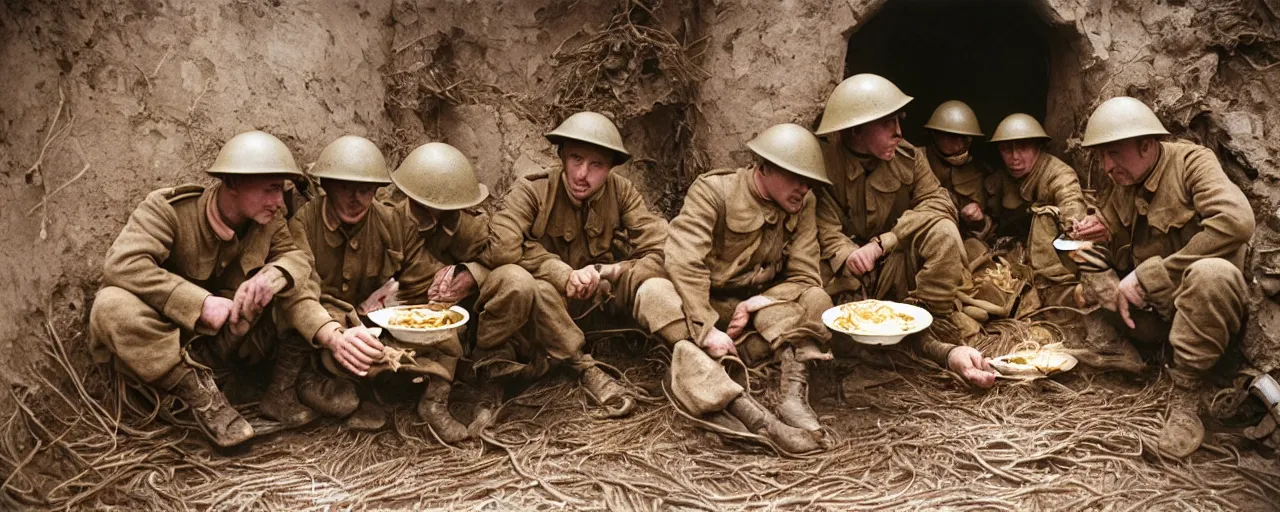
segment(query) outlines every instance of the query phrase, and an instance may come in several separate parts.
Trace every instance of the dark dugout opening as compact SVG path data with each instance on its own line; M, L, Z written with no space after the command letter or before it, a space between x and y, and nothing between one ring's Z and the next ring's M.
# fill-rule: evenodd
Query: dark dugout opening
M955 99L966 102L975 112L985 136L974 141L973 153L998 167L998 156L993 145L985 143L1001 120L1011 113L1024 112L1045 123L1050 81L1050 29L1027 0L890 0L865 25L850 36L848 43L845 76L868 72L886 77L916 99L906 106L907 116L902 126L906 140L922 146L932 142L923 126L935 108L944 101Z

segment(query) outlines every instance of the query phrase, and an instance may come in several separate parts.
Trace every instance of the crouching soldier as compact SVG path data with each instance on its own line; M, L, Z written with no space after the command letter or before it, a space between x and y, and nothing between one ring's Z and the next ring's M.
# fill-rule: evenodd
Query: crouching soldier
M818 193L817 226L827 291L834 296L849 296L860 290L874 298L915 303L958 328L964 338L976 334L981 326L958 309L957 292L967 278L965 251L956 223L957 209L929 167L926 154L903 140L900 127L901 109L912 100L887 79L873 74L858 74L840 83L828 99L817 135L835 134L824 146L824 157L833 186ZM938 339L932 329L910 340L923 356L963 376L970 383L989 388L996 378L978 350Z
M1213 151L1192 143L1160 141L1159 137L1168 133L1152 110L1135 98L1117 96L1099 105L1087 122L1082 145L1093 148L1116 187L1101 204L1101 219L1087 219L1076 226L1075 233L1078 238L1104 243L1111 249L1113 263L1122 277L1111 301L1102 300L1100 305L1114 313L1108 316L1131 338L1142 343L1168 343L1173 353L1169 371L1178 392L1156 448L1166 455L1179 458L1192 454L1201 444L1204 434L1195 395L1208 387L1205 381L1232 339L1242 328L1248 294L1242 271L1246 248L1256 224L1246 196L1225 174ZM1085 297L1098 302L1101 297Z
M105 257L102 288L97 294L90 318L94 358L101 363L114 359L117 368L154 389L184 401L207 436L218 446L233 446L252 438L255 430L229 403L214 381L211 367L223 368L239 362L258 363L276 355L274 373L260 407L264 415L288 425L300 425L313 419L316 414L298 404L293 386L310 344L332 345L353 342L354 333L344 332L319 303L314 287L308 285L312 270L305 252L297 246L286 223L283 192L286 180L303 177L287 147L276 138L259 130L236 135L223 146L208 173L220 180L212 187L189 185L152 191L133 213Z
M973 138L983 136L976 115L968 105L952 99L939 105L924 126L930 133L932 140L925 151L929 165L941 186L949 192L955 206L959 211L959 226L964 234L982 239L991 234L992 218L986 215L988 196L986 186L989 176L988 168L970 154Z
M766 130L747 144L759 159L756 164L746 168L713 171L699 177L689 189L682 210L672 222L666 246L666 268L683 304L691 341L680 341L674 349L671 373L671 391L677 406L686 412L732 430L745 430L787 453L802 453L822 449L824 439L819 421L809 405L807 361L832 357L824 349L831 336L821 322L821 313L832 306L831 297L822 289L818 258L814 197L809 190L817 184L829 184L818 139L802 126L781 123ZM775 359L780 362L783 399L776 415L755 401L715 360L733 354L750 364L763 364Z
M629 180L610 171L630 158L615 125L605 116L590 111L573 114L545 137L558 147L561 167L520 179L505 198L505 207L494 216L486 261L493 267L516 264L529 276L509 276L513 285L535 295L533 303L542 310L533 320L532 340L515 338L496 329L478 333L477 348L494 354L488 361L477 356L479 366L491 366L490 375L518 373L527 378L545 373L548 362L567 364L580 373L580 380L586 392L611 415L627 414L634 406L634 395L583 351L584 333L573 321L597 305L633 317L640 327L672 343L688 337L679 303L662 268L662 250L666 237L666 221L651 211ZM482 291L480 301L486 311L519 323L529 318L528 305L503 305L501 300ZM517 365L500 362L518 359L524 363Z
M992 215L1000 220L999 232L1025 239L1036 297L1041 305L1074 305L1073 291L1077 280L1060 262L1052 244L1059 233L1069 233L1078 222L1086 221L1086 205L1077 174L1073 168L1043 149L1050 138L1038 121L1026 114L1017 113L1006 117L998 126L990 142L996 143L1008 176L992 181L999 184L992 202ZM1024 311L1029 302L1024 298Z
M477 205L487 197L487 189L476 181L466 157L452 147L438 143L421 146L408 155L394 174L389 173L382 153L370 140L345 135L324 148L310 174L319 179L324 194L301 209L292 221L308 243L322 291L322 301L333 317L350 329L365 332L362 317L375 310L398 303L423 304L433 298L430 292L439 288L440 276L454 270L456 252L468 261L478 255L488 235L484 221L469 212L454 213ZM457 335L431 345L411 345L394 339L386 342L394 349L413 351L412 361L406 363L373 336L363 335L322 351L320 367L305 373L299 383L299 396L305 404L334 417L347 417L347 426L362 430L377 430L386 423L386 408L375 399L374 376L392 369L426 377L426 386L416 410L444 442L455 442L467 436L467 430L449 414L447 404L457 360L463 351ZM450 204L431 203L452 216L450 225L442 228L431 215L421 215L429 224L420 223L418 201L446 196ZM374 200L376 191L394 181L409 198L405 206ZM481 267L461 274L484 276L485 272ZM460 251L448 251L455 244Z

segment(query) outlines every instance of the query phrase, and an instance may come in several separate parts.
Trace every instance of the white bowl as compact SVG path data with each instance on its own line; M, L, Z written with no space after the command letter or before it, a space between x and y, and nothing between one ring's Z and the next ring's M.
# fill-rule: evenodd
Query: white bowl
M399 306L377 310L368 314L369 319L384 329L398 340L411 343L428 344L433 344L442 342L456 336L455 332L469 321L469 312L464 308L457 306L451 306L448 310L461 315L462 319L458 322L443 327L431 328L412 328L396 326L390 323L393 314L398 310L425 309L426 305L414 305L412 306Z
M917 333L929 327L933 321L932 315L926 310L917 306L889 301L875 301L889 306L898 312L912 316L915 320L909 330L890 334L863 332L847 330L836 327L834 321L841 313L841 304L830 308L822 314L822 321L831 330L849 335L856 342L869 345L891 345L896 344L909 335Z

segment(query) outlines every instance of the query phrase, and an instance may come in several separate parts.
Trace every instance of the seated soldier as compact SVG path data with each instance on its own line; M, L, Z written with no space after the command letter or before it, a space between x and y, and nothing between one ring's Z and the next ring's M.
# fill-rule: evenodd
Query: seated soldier
M310 343L332 345L351 342L356 333L346 332L326 313L309 281L312 270L305 252L297 247L284 218L284 180L303 177L287 147L275 137L257 130L236 135L223 146L209 172L220 181L210 188L188 185L154 191L135 210L104 259L103 288L98 292L89 318L94 357L99 363L114 359L117 368L162 394L170 394L186 403L202 430L217 446L233 446L254 437L253 427L231 406L214 381L210 366L221 368L235 362L258 363L276 352L275 371L260 407L263 414L287 425L304 424L316 416L297 403L293 385Z
M985 184L991 174L986 166L970 154L973 137L983 136L973 110L963 102L952 100L939 104L924 127L930 131L933 143L926 147L927 160L940 185L949 192L952 200L959 211L959 226L963 234L984 240L991 233L992 219L984 214L988 199Z
M1073 275L1062 266L1052 245L1055 238L1062 232L1070 232L1075 223L1086 220L1087 208L1077 174L1073 168L1043 149L1050 138L1037 120L1026 114L1017 113L1006 117L998 126L991 140L996 143L1007 171L1007 178L996 182L991 208L992 216L1000 220L999 232L1026 239L1028 258L1033 275L1032 284L1042 305L1074 305L1073 291L1077 283Z
M565 363L581 373L581 385L598 404L611 406L610 415L628 414L634 406L634 397L583 350L584 333L573 321L598 305L633 317L641 328L672 343L688 337L679 303L662 268L662 247L666 237L666 221L648 209L642 196L626 178L610 171L630 158L615 125L605 116L590 111L573 114L545 137L558 146L561 168L521 178L505 198L505 207L494 216L485 260L491 267L517 263L537 281L526 287L536 292L536 302L549 316L536 320L531 346L528 339L502 339L496 330L488 336L482 329L477 344L478 349L491 351L493 361L521 359L529 365L518 371L526 378L544 373L548 362ZM499 314L522 320L527 317L525 309L495 310ZM501 306L482 298L486 311ZM476 357L481 367L489 364L484 358Z
M817 135L835 134L824 146L824 157L833 186L818 192L817 220L826 289L833 296L851 296L860 291L873 298L904 301L921 305L936 318L959 328L962 337L975 335L981 327L958 309L957 292L967 278L965 252L957 226L955 206L930 169L923 151L902 140L900 127L901 109L912 100L887 79L873 74L858 74L839 83L826 104ZM994 376L979 350L937 339L934 328L908 340L921 355L963 376L968 382L985 388L994 384Z
M692 343L682 340L672 352L671 390L677 406L695 417L708 419L734 430L746 429L787 454L810 452L823 448L822 427L808 403L807 361L832 357L822 349L831 337L821 321L821 314L833 304L821 286L812 187L816 183L829 184L818 139L805 128L790 123L770 127L747 144L759 159L751 167L712 171L699 177L690 188L680 214L672 221L666 247L666 268L682 301ZM780 363L783 399L776 416L758 403L711 358L720 358L735 354L748 364L763 364L776 358Z
M427 385L416 410L445 442L455 442L467 436L467 430L448 414L447 401L461 344L455 336L437 345L419 346L389 339L387 345L415 351L411 363L387 359L384 344L366 332L362 317L375 310L402 302L421 305L430 299L429 292L441 270L453 268L454 261L442 262L431 250L433 241L420 236L417 220L407 208L373 199L378 189L399 178L401 190L411 197L420 191L412 186L431 182L428 169L437 151L458 151L443 144L422 146L408 155L394 175L389 173L382 153L370 140L355 136L342 136L324 148L309 174L319 180L324 194L303 207L291 221L300 241L313 257L322 299L332 318L352 331L364 333L338 345L325 347L321 355L322 366L305 371L298 385L301 402L327 415L346 418L347 426L360 430L379 430L386 423L386 411L374 395L374 378L388 369L425 377ZM472 207L488 195L471 174L472 190L454 189L456 201L466 201ZM482 224L471 226L472 255L478 254L487 233ZM451 183L437 181L431 185L438 190L449 190Z
M1102 243L1111 248L1113 266L1123 275L1111 297L1089 296L1083 298L1109 310L1107 316L1131 338L1145 344L1169 344L1173 352L1169 371L1178 393L1155 448L1169 457L1184 458L1199 449L1204 433L1195 394L1208 388L1205 381L1243 325L1248 293L1242 270L1247 243L1253 235L1255 219L1246 196L1225 174L1213 151L1193 143L1161 141L1160 136L1169 134L1154 113L1138 99L1117 96L1101 104L1091 115L1085 129L1083 146L1092 148L1115 186L1101 205L1101 219L1086 218L1075 224L1075 237Z

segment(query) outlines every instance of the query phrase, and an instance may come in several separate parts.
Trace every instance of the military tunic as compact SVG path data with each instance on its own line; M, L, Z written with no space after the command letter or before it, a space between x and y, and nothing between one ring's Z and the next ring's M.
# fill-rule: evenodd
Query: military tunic
M761 197L755 185L756 167L713 171L699 177L689 189L680 213L671 224L665 252L665 267L684 306L683 310L695 343L701 345L713 327L725 328L737 304L759 294L777 301L753 315L753 326L775 351L784 343L809 342L825 344L831 336L820 320L822 312L831 307L831 298L823 291L819 267L814 194L808 194L800 213L790 214L774 203Z
M1242 191L1226 177L1216 156L1208 148L1182 141L1159 143L1161 154L1154 166L1138 184L1114 188L1102 205L1100 213L1112 236L1110 246L1119 273L1134 272L1156 314L1133 310L1138 329L1129 333L1143 341L1162 342L1165 334L1174 351L1174 366L1202 372L1212 367L1225 350L1231 337L1241 330L1246 306L1247 290L1242 271L1247 242L1251 239L1255 226L1252 210Z
M929 146L926 151L927 159L931 169L942 187L948 191L953 203L958 211L970 204L978 204L986 215L990 215L988 194L985 184L990 175L988 169L979 161L970 157L966 163L957 166L945 160L935 147ZM962 232L977 234L984 231L988 221L975 222L959 217L958 222Z
M569 318L568 309L585 310L589 304L566 304L563 293L573 270L594 264L618 264L620 273L613 287L613 306L629 312L641 327L654 334L684 317L674 294L661 292L671 288L655 283L644 286L650 279L666 280L662 265L662 251L667 229L666 221L648 209L643 198L630 181L611 171L601 189L580 204L571 199L563 183L562 169L557 169L549 173L533 175L519 181L505 198L506 204L492 220L490 243L483 261L492 266L514 264L526 270L535 279L548 286L540 286L539 304L557 304L564 312L556 317ZM584 334L573 322L560 320L540 322L539 343L556 345L558 353L581 348Z
M281 212L264 226L251 221L242 230L216 229L209 217L217 214L217 200L222 184L207 188L189 185L152 191L135 210L104 258L103 287L98 293L90 317L94 359L106 363L113 354L122 367L146 382L153 382L180 363L184 344L198 335L213 335L213 351L225 359L246 359L255 362L271 353L268 345L277 330L293 329L310 342L325 324L333 321L319 302L313 287L306 286L312 271L306 253L297 246ZM245 336L232 336L227 325L219 333L205 332L197 326L205 299L212 295L233 298L240 285L268 266L277 268L287 282L276 285L279 290L254 327Z
M1042 150L1031 169L1022 178L1014 178L1006 170L1005 174L1011 179L999 194L993 194L993 203L990 212L1003 223L1030 226L1026 234L1029 259L1033 274L1033 284L1043 297L1043 303L1054 305L1069 305L1075 301L1070 292L1077 280L1061 263L1051 243L1061 233L1072 229L1073 221L1081 220L1087 215L1087 208L1077 173L1068 164ZM1050 213L1048 207L1057 208L1057 217Z

